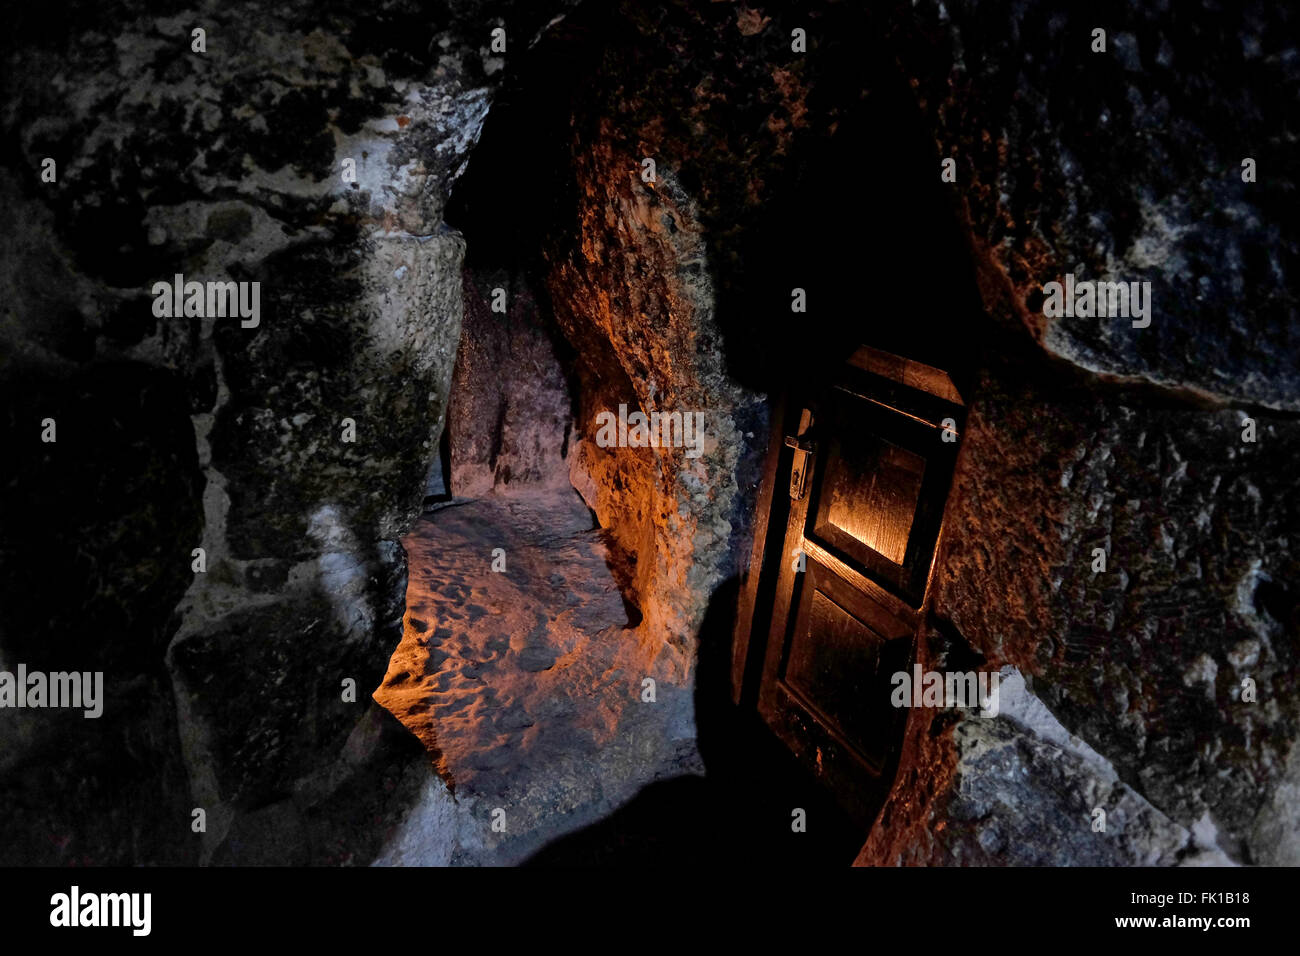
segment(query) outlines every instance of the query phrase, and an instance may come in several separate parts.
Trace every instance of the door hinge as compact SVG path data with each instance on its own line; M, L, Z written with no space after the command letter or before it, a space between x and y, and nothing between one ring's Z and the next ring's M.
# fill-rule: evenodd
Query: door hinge
M794 453L790 475L789 495L791 499L797 501L803 498L807 489L807 479L816 445L812 439L786 436L784 440L786 445L794 449Z

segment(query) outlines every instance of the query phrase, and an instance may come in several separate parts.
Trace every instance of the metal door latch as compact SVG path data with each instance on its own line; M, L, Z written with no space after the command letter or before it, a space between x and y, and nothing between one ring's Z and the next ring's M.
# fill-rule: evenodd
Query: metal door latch
M811 462L811 458L816 446L813 440L806 438L802 439L787 435L784 440L786 445L794 449L794 455L791 467L789 491L791 499L797 501L803 498L807 489L807 475Z

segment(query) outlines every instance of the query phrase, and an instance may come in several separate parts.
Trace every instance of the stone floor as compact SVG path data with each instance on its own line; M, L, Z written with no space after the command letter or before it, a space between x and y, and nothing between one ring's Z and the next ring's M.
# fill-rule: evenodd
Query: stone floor
M458 803L473 802L478 816L504 809L506 832L519 853L595 819L630 798L640 787L660 777L702 769L696 755L689 689L658 686L654 703L641 701L646 656L609 569L601 532L576 492L541 491L452 503L424 516L403 543L410 563L404 636L374 697L424 742L438 773Z

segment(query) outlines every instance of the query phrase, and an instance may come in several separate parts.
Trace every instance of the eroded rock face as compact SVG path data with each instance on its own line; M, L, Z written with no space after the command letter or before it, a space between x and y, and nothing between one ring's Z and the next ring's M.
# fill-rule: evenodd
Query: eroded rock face
M988 313L1027 327L1046 350L1086 369L1279 409L1300 409L1300 322L1296 300L1297 236L1286 225L1300 214L1294 184L1300 165L1284 139L1288 116L1300 90L1300 67L1290 49L1295 11L1261 3L1172 9L1169 4L1124 4L1122 18L1083 7L1066 10L1037 4L921 2L875 11L888 44L915 90L941 156L957 160L955 202L967 221ZM1044 319L1041 288L1068 273L1095 280L1151 281L1154 308L1149 329L1086 318ZM1106 52L1091 52L1095 28L1106 29ZM1257 161L1257 182L1242 182L1245 158Z
M710 320L711 302L698 234L692 236L685 222L671 230L648 224L659 201L641 197L642 209L612 235L629 239L617 255L607 248L584 267L569 261L553 275L552 297L559 303L562 324L588 323L587 329L570 333L604 353L605 361L625 375L625 390L607 386L584 393L580 408L582 433L571 459L571 479L604 526L611 528L623 557L631 600L643 615L642 638L677 658L667 668L685 679L694 656L694 637L713 589L736 570L734 547L745 540L749 487L766 424L760 398L729 380L721 353L702 344L718 333ZM619 416L621 404L629 415L639 410L694 416L703 426L694 448L599 447L600 414ZM633 300L626 313L609 307L603 283L627 290ZM619 183L616 170L601 170L585 181L595 184ZM593 196L590 215L620 200L610 195ZM662 282L661 298L638 301L647 288ZM648 254L659 263L648 271L656 280L640 277ZM603 276L579 278L579 268L599 268ZM694 281L678 271L683 261L694 274ZM682 212L670 209L661 215L680 216ZM599 288L592 299L582 290Z
M1026 865L1030 866L1225 865L1230 861L1214 844L1213 828L1179 826L1118 778L1114 768L1080 739L1068 733L1026 688L1023 677L1010 667L1002 669L997 716L978 716L976 711L944 710L916 713L909 743L914 753L916 777L905 784L913 795L927 797L910 804L892 801L859 855L858 864L933 865Z
M954 205L967 232L986 312L1011 333L991 348L976 388L937 563L933 609L990 669L1012 664L1026 674L1030 692L1111 766L1119 781L1192 842L1120 839L1103 851L1092 842L1079 794L1095 790L1073 769L1054 771L1031 755L1052 746L1037 729L914 714L899 783L859 863L1034 862L1024 843L1003 839L1019 827L998 794L1015 790L1005 772L1026 768L1044 801L1065 800L1035 825L1041 858L1194 863L1220 852L1239 862L1295 862L1294 814L1280 809L1294 781L1296 618L1293 487L1294 421L1266 410L1297 408L1294 236L1281 227L1294 216L1294 159L1278 145L1277 130L1298 83L1294 59L1279 47L1287 13L1249 4L1226 16L1183 20L1160 8L1126 11L1125 21L1017 4L922 4L905 16L894 10L886 34L943 156L957 159ZM1044 316L1042 286L1070 272L1082 279L1150 281L1154 305L1149 328L1134 328L1130 319ZM1272 177L1243 183L1241 160L1268 154ZM1090 52L1095 27L1107 29L1107 53ZM1243 441L1246 417L1256 419L1258 442ZM1247 677L1259 688L1255 703L1241 699ZM1094 548L1105 552L1106 571L1093 573ZM1162 387L1115 388L1116 379ZM950 813L970 825L940 827ZM1026 334L1042 351L1020 348Z
M752 34L733 8L699 9L676 3L652 13L624 3L610 18L609 41L574 94L572 132L562 163L571 170L574 209L562 213L557 234L546 243L546 286L559 325L583 360L579 365L578 438L570 458L571 480L614 539L616 570L630 601L643 616L636 638L661 657L660 668L685 685L694 666L696 634L714 590L739 570L736 555L746 552L758 456L766 445L766 397L735 375L720 312L744 273L732 258L768 195L763 182L787 169L794 128L803 124L797 65L788 71L772 37L737 55L734 48ZM694 448L601 447L599 415L618 416L621 405L627 413L702 413L703 437ZM755 135L734 138L731 131L748 120Z
M1178 826L1213 833L1212 844L1240 862L1292 860L1294 843L1276 839L1295 822L1277 804L1295 771L1289 760L1298 728L1293 689L1296 676L1297 603L1289 585L1298 571L1291 543L1296 479L1277 464L1296 455L1297 429L1289 420L1260 418L1256 443L1242 441L1244 412L1165 404L1104 387L1068 388L1033 377L1016 383L1004 366L981 380L945 519L945 542L934 584L934 612L952 624L991 668L1011 664L1032 675L1031 690L1068 728L1109 762L1119 778ZM1076 834L1067 819L1053 831L1064 855ZM934 745L916 737L918 767L938 758ZM905 772L897 805L919 792ZM951 793L951 785L930 780L937 794ZM963 767L965 750L945 758ZM1242 700L1246 686L1254 686L1256 701Z
M510 8L470 3L437 13L398 1L351 11L293 2L271 11L224 4L159 18L128 4L64 5L50 22L25 14L6 46L6 207L24 237L6 239L1 369L19 401L9 406L14 449L47 459L6 481L6 511L36 492L84 499L76 510L49 508L31 534L5 540L6 607L27 587L16 566L34 552L52 553L30 603L60 609L51 620L13 618L0 646L6 664L42 645L61 667L91 668L98 659L76 631L89 628L109 661L109 710L94 745L105 755L137 753L141 783L88 775L80 749L55 758L25 737L3 785L26 807L31 761L45 761L43 792L76 791L75 780L91 780L84 802L148 814L149 840L130 842L131 825L56 809L8 817L17 832L34 825L36 842L5 839L23 862L247 861L274 858L272 832L301 832L311 861L364 862L382 834L374 801L359 800L350 781L386 750L397 761L420 759L403 737L372 730L389 718L367 701L400 634L406 559L395 541L416 511L441 424L460 328L462 239L441 225L443 201L478 133L503 63L489 52L490 30ZM260 315L248 325L233 317L158 316L150 289L180 273L188 280L260 283ZM141 456L112 455L121 481L86 480L106 441L139 445ZM521 44L564 6L512 18ZM125 369L141 394L130 404L104 375ZM40 445L40 421L59 418L58 446ZM68 599L58 591L87 574L95 586ZM41 158L56 160L57 181L40 182ZM191 831L192 807L207 811L206 833ZM205 52L192 49L194 28L205 30ZM60 455L80 462L52 475ZM207 570L190 569L200 546Z
M547 320L526 284L498 276L476 280L467 269L465 277L465 316L452 387L454 401L448 411L451 454L451 490L456 497L477 497L496 491L506 493L523 489L569 489L567 458L574 429L572 404L566 374L556 353L558 332ZM500 302L505 312L493 311L493 302Z
M937 587L936 606L986 655L1033 668L1035 690L1064 723L1110 759L1122 775L1169 815L1189 826L1207 812L1233 854L1248 860L1267 849L1253 838L1254 820L1286 774L1286 756L1299 729L1292 688L1297 675L1296 557L1291 546L1297 480L1278 464L1294 458L1300 436L1293 422L1263 419L1255 443L1242 442L1242 413L1097 402L1093 391L1036 403L1033 391L989 382L972 423L962 481L954 501L951 545ZM1257 703L1242 702L1242 682L1249 677L1260 691ZM994 603L977 596L991 587L1009 599ZM1106 571L1094 573L1096 547L1105 553Z

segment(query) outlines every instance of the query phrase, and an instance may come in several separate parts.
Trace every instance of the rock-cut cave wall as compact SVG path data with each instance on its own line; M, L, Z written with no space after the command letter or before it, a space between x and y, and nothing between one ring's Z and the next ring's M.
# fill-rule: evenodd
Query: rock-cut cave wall
M1219 862L1295 864L1297 857L1297 655L1296 456L1300 327L1295 290L1296 159L1285 132L1298 91L1292 11L1268 5L1115 4L1080 12L1036 4L922 4L882 25L943 156L957 160L953 205L968 237L986 313L1007 333L982 363L937 563L932 610L942 626L926 633L922 651L936 665L973 652L989 668L1005 668L1013 687L1000 720L962 719L951 711L914 713L898 785L859 859L863 863L1161 864ZM1094 279L1151 281L1154 306L1149 327L1087 317L1045 319L1042 286L1069 273ZM1092 52L1094 28L1106 28L1107 52ZM1245 159L1263 171L1247 182Z
M559 331L542 370L570 395L534 421L484 389L502 418L495 447L453 409L453 483L477 493L560 473L605 529L642 669L678 691L688 719L702 622L726 582L744 574L771 392L813 347L826 353L886 321L927 322L923 309L870 314L860 328L814 307L791 336L790 291L818 273L814 253L836 248L840 303L877 303L890 276L871 274L892 226L798 203L880 75L901 76L933 156L956 158L957 182L945 185L985 314L972 320L977 375L937 566L922 659L1007 668L1008 699L998 720L914 712L896 787L859 859L863 863L1297 861L1295 478L1285 470L1299 444L1295 273L1295 162L1277 104L1295 101L1297 77L1286 9L1101 6L1084 14L1017 2L807 5L462 2L438 8L390 0L374 4L205 5L157 16L128 1L20 10L5 41L3 315L0 345L6 456L0 500L0 665L106 671L106 716L7 714L0 753L0 862L372 862L400 832L438 830L426 756L371 695L401 634L406 557L398 542L417 512L444 423L466 306L481 325L485 292L499 283ZM446 224L448 194L475 174L476 142L516 57L542 57L534 102L546 133L497 186L509 215L454 223L490 253L464 273L466 238ZM1149 329L1043 317L1039 289L1069 272L1153 282L1156 306ZM704 454L598 446L593 418L616 407L704 412ZM154 314L150 288L174 276L261 283L260 321ZM474 389L497 358L526 376L526 347L480 354L457 388ZM1109 29L1108 53L1088 50L1095 26ZM622 784L659 773L654 752ZM1242 416L1258 420L1258 442L1240 442ZM492 232L520 244L494 262ZM1104 835L1088 826L1099 805L1113 823ZM1257 183L1238 175L1244 156L1259 162ZM1094 546L1109 557L1104 576L1090 570ZM807 30L807 52L791 50L791 29ZM507 27L507 51L489 48L496 26ZM1246 676L1260 689L1253 705L1239 697ZM41 442L43 420L57 421L57 442ZM891 189L879 178L843 190Z
M74 3L14 12L4 51L5 316L0 347L7 444L3 524L4 664L104 670L107 702L102 720L53 723L30 714L5 724L0 799L5 806L4 862L367 862L420 779L419 748L370 698L400 633L406 559L396 539L417 511L439 434L460 330L462 239L442 224L442 205L476 138L505 64L489 47L505 15L520 46L565 7L468 2L437 10L394 1L375 4L200 4L160 16L135 3ZM151 285L180 272L188 279L260 282L262 315L253 329L232 318L154 315ZM40 422L57 420L57 443L40 444ZM42 158L55 160L56 181L41 182ZM205 570L195 571L194 548L205 550Z

